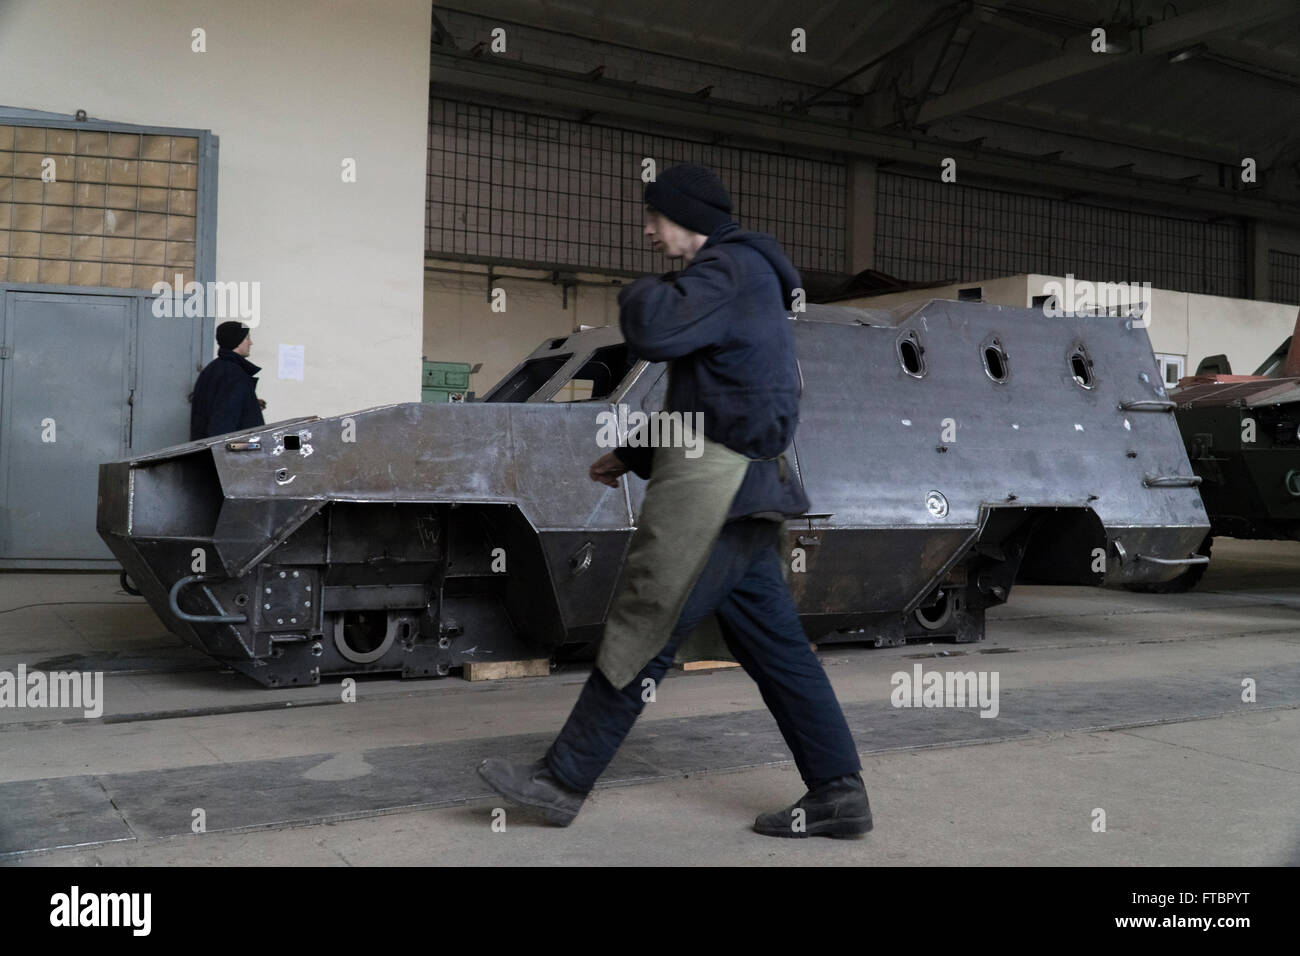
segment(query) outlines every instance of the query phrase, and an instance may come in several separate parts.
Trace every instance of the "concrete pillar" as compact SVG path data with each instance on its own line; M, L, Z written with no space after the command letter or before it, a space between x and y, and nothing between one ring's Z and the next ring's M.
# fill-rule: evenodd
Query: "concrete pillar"
M845 270L852 275L867 269L875 268L875 222L877 179L877 165L869 160L851 159L847 163L846 216L846 243Z
M1246 255L1244 296L1249 299L1268 300L1270 293L1268 255L1270 244L1268 226L1258 221L1249 221L1246 226Z

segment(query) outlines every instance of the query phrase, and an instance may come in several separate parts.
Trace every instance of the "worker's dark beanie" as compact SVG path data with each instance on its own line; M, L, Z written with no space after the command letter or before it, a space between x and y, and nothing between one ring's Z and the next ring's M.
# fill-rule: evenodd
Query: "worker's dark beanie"
M721 226L730 223L731 199L721 180L712 170L700 165L676 165L661 172L654 181L647 184L644 191L645 203L655 208L677 224L695 232L708 236Z
M220 348L229 350L233 350L239 346L247 335L249 330L238 321L228 321L220 324L216 329L215 337Z

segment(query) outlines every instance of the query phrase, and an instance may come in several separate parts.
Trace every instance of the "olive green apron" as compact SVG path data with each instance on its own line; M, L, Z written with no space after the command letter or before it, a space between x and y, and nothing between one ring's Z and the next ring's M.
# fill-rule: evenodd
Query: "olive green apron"
M700 435L703 444L701 456L689 459L681 447L656 447L636 531L632 538L619 589L609 613L596 665L615 688L623 688L664 648L724 526L730 507L751 462L747 457ZM694 633L684 644L678 659L700 659L690 648L699 640ZM724 651L710 649L708 659L719 658ZM713 624L711 615L704 629Z

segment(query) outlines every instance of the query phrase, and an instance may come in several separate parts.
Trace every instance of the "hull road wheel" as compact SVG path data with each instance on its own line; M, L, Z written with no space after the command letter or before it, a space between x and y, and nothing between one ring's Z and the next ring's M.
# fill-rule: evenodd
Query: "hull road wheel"
M133 596L142 596L140 591L134 585L127 572L124 569L120 574L119 580L122 590Z
M936 602L928 607L917 608L914 612L914 618L921 627L929 631L939 630L947 626L952 617L952 604L946 591L939 591Z
M1206 571L1208 564L1191 565L1176 577L1168 581L1156 584L1125 584L1125 588L1132 591L1144 593L1184 593L1195 587ZM1198 554L1211 557L1212 537L1208 533L1197 550Z

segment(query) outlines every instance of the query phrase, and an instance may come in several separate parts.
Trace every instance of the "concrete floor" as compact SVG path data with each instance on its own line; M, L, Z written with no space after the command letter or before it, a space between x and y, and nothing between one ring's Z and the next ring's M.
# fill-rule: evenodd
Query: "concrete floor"
M1004 700L1024 692L1095 686L1098 699L1153 687L1222 687L1234 699L1243 676L1260 675L1258 703L1230 708L1208 699L1198 712L1117 727L1081 714L1073 730L1027 733L1014 739L864 753L863 762L877 829L860 841L771 840L747 830L755 814L791 803L803 790L792 765L777 762L726 772L674 776L597 790L568 830L539 826L526 812L508 809L504 833L491 827L496 799L319 822L285 813L286 825L160 837L135 833L121 842L1 856L7 865L232 864L499 864L1300 865L1300 695L1293 684L1271 686L1267 675L1291 673L1300 659L1300 544L1219 540L1202 586L1187 596L1161 596L1081 589L1023 587L991 615L983 645L915 644L902 648L823 647L822 660L845 706L889 700L891 674L919 662L930 668L998 670ZM0 669L102 668L107 672L105 718L88 722L69 712L0 709L0 783L218 766L293 756L320 756L311 774L367 775L366 751L436 742L481 741L558 729L586 676L582 667L563 667L550 677L499 682L363 680L356 704L341 704L337 684L273 692L210 666L166 634L143 602L118 592L115 575L0 574ZM652 735L692 720L762 709L757 692L744 673L731 670L675 675L632 733ZM1106 810L1106 832L1092 830L1096 808ZM878 750L859 734L863 751Z

